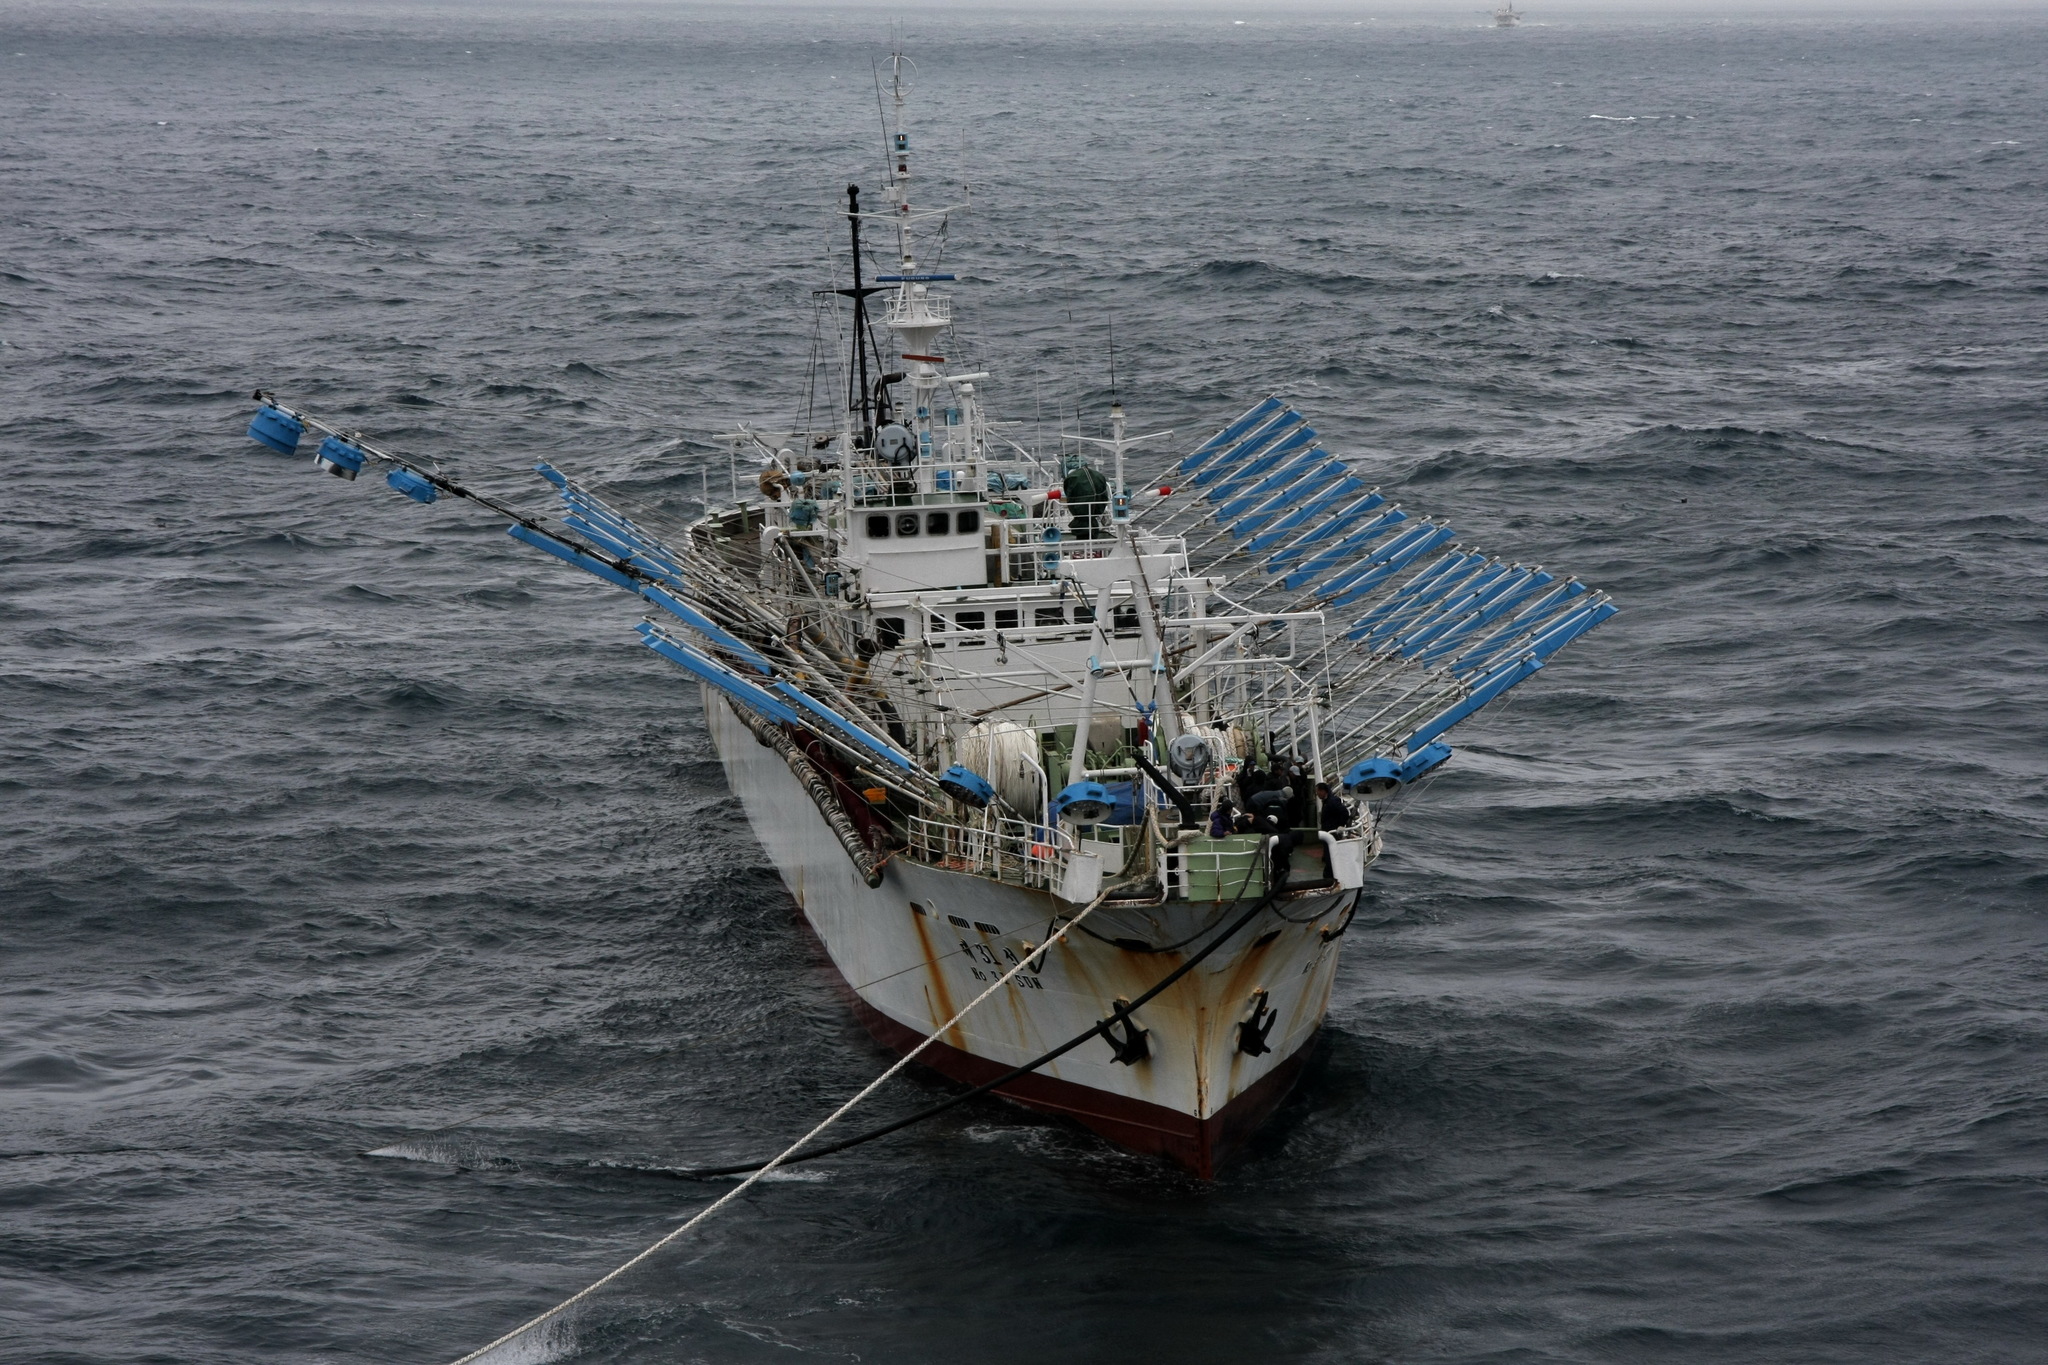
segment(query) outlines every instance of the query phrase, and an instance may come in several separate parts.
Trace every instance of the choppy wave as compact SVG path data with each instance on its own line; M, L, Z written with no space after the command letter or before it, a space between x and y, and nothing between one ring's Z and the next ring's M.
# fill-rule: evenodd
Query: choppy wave
M718 1223L527 1344L535 1359L1214 1360L2024 1360L2046 1339L2040 982L2048 957L2043 562L2041 24L2032 20L1475 29L1347 18L929 13L909 17L923 185L970 184L940 267L961 275L955 345L1020 437L1096 424L1114 392L1141 423L1192 442L1267 391L1287 394L1388 493L1493 551L1610 589L1625 612L1460 736L1458 757L1398 818L1353 927L1328 1028L1301 1086L1244 1164L1207 1187L1057 1123L985 1104L761 1186ZM451 1359L543 1309L729 1189L662 1174L779 1150L883 1066L725 788L694 701L632 638L633 609L524 552L493 521L320 477L243 442L250 389L270 388L522 499L542 458L683 517L730 477L705 432L799 420L835 193L874 177L871 59L890 39L870 13L204 5L14 8L1 54L10 237L0 281L0 421L10 480L0 571L0 1260L16 1354L61 1362ZM877 1100L878 1118L943 1093L913 1074Z

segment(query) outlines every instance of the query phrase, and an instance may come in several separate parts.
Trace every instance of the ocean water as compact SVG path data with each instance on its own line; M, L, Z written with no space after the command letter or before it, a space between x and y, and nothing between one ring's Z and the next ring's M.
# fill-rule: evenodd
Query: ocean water
M919 68L913 119L932 198L972 199L948 230L965 351L1024 433L1102 421L1111 348L1132 422L1189 443L1274 390L1407 503L1613 592L1626 611L1460 735L1458 760L1389 832L1308 1078L1245 1162L1205 1186L1060 1125L986 1104L772 1182L587 1305L526 1357L616 1361L2006 1362L2048 1359L2048 755L2040 694L2047 661L2048 23L2006 19L1567 19L1496 34L1477 16L909 12L896 23ZM0 1360L32 1362L443 1362L458 1357L617 1265L720 1191L646 1173L775 1151L882 1068L722 784L690 690L634 641L632 606L511 543L494 520L320 477L241 438L257 384L540 507L536 457L684 513L729 475L696 436L799 408L842 185L877 179L873 61L891 42L884 11L306 5L51 6L0 10L0 984ZM879 1118L943 1092L905 1079L876 1102Z

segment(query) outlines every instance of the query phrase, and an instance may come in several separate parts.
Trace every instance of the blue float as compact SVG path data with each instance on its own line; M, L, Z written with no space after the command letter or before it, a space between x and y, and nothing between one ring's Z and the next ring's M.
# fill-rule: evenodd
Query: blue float
M277 407L266 405L253 416L247 431L249 438L283 454L295 454L304 431L304 424L293 415Z
M635 627L647 646L711 685L715 686L756 713L781 724L802 725L802 718L779 699L743 678L718 661L668 637L644 621Z
M778 680L768 684L773 690L854 742L888 761L905 772L918 772L917 764L900 750L810 696L790 683Z
M1304 494L1321 486L1326 479L1345 474L1344 466L1330 457L1318 447L1217 506L1218 522L1240 518L1250 511L1264 520L1299 505ZM1242 534L1233 525L1232 534Z
M652 584L642 585L641 592L645 599L659 606L714 643L738 657L763 675L772 676L775 670L766 657L725 630L678 596Z
M1055 819L1072 821L1077 824L1097 824L1109 818L1115 810L1114 798L1105 785L1095 781L1082 781L1069 784L1054 797L1050 805Z
M1101 823L1122 826L1140 825L1146 818L1146 796L1143 784L1133 781L1116 781L1103 784L1110 796L1112 807L1109 814ZM1162 805L1165 799L1154 791L1153 804Z
M322 443L316 454L315 465L329 473L348 480L354 480L368 459L364 451L334 436L328 436Z
M1342 780L1344 786L1368 799L1383 797L1440 767L1453 753L1451 746L1438 742L1421 746L1404 758L1380 757L1360 761L1347 770Z
M1342 780L1345 787L1369 799L1388 794L1400 785L1399 772L1400 764L1395 760L1384 756L1360 761L1347 770Z
M1284 405L1275 397L1268 397L1226 427L1183 460L1179 466L1180 472L1185 473L1196 468L1213 455L1238 441L1260 424L1282 409Z
M1472 686L1472 690L1466 698L1426 722L1410 735L1404 745L1412 751L1418 751L1428 742L1476 712L1509 689L1541 669L1544 665L1540 659L1525 657L1500 666Z
M507 526L507 534L630 592L640 594L642 585L627 574L568 543L535 528L522 524Z
M1452 746L1438 742L1433 742L1412 753L1401 762L1399 776L1403 784L1411 783L1435 769L1452 756Z
M964 765L954 764L939 777L939 786L956 800L978 809L987 807L995 796L994 788L988 781Z
M1302 425L1256 456L1225 473L1204 495L1213 504L1220 504L1241 494L1253 483L1299 461L1303 447L1313 447L1319 435L1313 428ZM1201 475L1196 475L1197 486L1208 483Z
M386 477L387 486L422 504L430 504L438 500L439 493L435 486L426 478L410 470L399 468L392 470Z
M1279 543L1290 533L1312 520L1354 493L1366 491L1368 485L1362 480L1348 474L1246 543L1243 548L1248 553L1259 553ZM1384 504L1386 498L1373 491L1368 496L1335 514L1341 517L1353 512L1369 511Z

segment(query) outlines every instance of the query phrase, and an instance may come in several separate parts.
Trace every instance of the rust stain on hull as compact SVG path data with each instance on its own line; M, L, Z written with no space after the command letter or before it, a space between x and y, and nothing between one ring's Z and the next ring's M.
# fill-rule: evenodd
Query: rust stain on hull
M1272 1009L1286 1016L1276 1027L1275 1048L1300 1035L1301 1009L1311 1003L1289 982L1275 990L1276 962L1289 962L1286 976L1293 977L1300 936L1314 929L1283 921L1275 930L1257 922L1242 931L1250 937L1239 947L1224 946L1217 961L1184 977L1138 1009L1132 1018L1150 1034L1152 1056L1129 1067L1129 1086L1138 1095L1163 1099L1159 1068L1170 1055L1172 1068L1181 1078L1172 1088L1193 1100L1195 1118L1205 1120L1262 1083L1267 1068L1237 1050L1236 1024L1255 991L1268 986ZM1114 1000L1138 998L1186 961L1186 951L1139 951L1078 933L1060 963L1065 989L1097 1004L1099 1017L1108 1017Z
M910 913L923 961L926 979L926 996L932 1010L931 1027L935 1032L957 1014L939 966L938 955L931 942L925 917L905 908ZM965 1051L968 1045L959 1026L947 1030L943 1041Z

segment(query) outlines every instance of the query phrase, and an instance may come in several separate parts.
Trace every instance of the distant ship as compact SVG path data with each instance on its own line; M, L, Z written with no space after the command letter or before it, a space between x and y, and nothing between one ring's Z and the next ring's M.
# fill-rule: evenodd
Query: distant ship
M1150 478L1127 481L1125 415L1112 405L1108 437L1068 435L1056 449L1028 449L987 409L986 375L939 355L954 313L919 245L937 246L952 206L916 209L900 78L880 205L846 189L847 252L834 402L802 431L736 430L723 439L760 490L682 524L658 506L630 506L539 465L566 505L552 525L268 398L249 430L264 445L289 454L308 427L325 434L316 463L347 478L375 461L394 490L423 503L453 494L512 517L511 535L626 591L647 647L684 670L738 801L876 1038L900 1050L942 1031L925 1064L1209 1177L1278 1105L1306 1061L1328 1006L1338 951L1381 845L1379 812L1451 757L1441 739L1616 609L1570 577L1497 559L1463 544L1449 525L1393 506L1279 397L1260 400ZM863 277L869 226L888 234L886 273ZM1007 979L995 1005L949 1027L962 1002Z
M1513 8L1511 0L1493 11L1494 26L1498 28L1511 28L1519 25L1524 16Z

